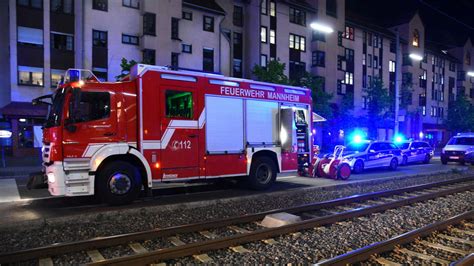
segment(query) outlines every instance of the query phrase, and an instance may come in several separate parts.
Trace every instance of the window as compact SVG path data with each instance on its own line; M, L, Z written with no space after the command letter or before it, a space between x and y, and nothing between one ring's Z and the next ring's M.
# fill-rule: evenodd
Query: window
M268 4L267 0L261 0L261 4L260 9L261 14L266 15L268 14L268 10L267 6Z
M123 6L137 9L139 8L139 0L122 0L122 4Z
M290 7L289 10L289 18L290 22L304 26L306 25L306 12L303 11L292 7Z
M351 62L355 61L354 60L354 51L353 49L345 48L345 57L346 61Z
M38 46L42 46L43 44L43 31L44 30L40 29L18 26L18 35L17 37L18 43Z
M416 28L413 32L412 45L415 47L419 47L420 43L420 39L419 32Z
M389 72L391 73L395 73L396 69L396 66L395 61L390 60L389 63Z
M51 12L69 14L73 14L73 0L51 0Z
M264 68L268 67L267 66L267 55L263 54L261 54L260 59L260 65Z
M410 66L412 65L412 61L410 57L409 58L409 54L404 54L402 60L404 61L402 62L403 66L410 65Z
M192 14L193 16L192 12L184 11L182 13L182 17L183 19L192 21L193 17Z
M326 37L325 34L319 31L313 30L312 35L312 40L315 41L319 41L324 42L326 41Z
M363 88L367 88L367 77L368 76L364 75L362 77L362 86Z
M368 67L372 67L372 55L369 54L367 58L367 65Z
M214 32L214 18L209 16L203 16L203 30L206 31L210 32Z
M337 17L337 0L326 0L326 14L330 16Z
M270 16L275 17L276 15L276 2L274 1L270 1Z
M344 80L337 80L337 93L340 95L342 95L346 94L346 85L344 84Z
M373 66L374 68L378 68L378 57L377 56L373 56L373 60L374 60Z
M127 44L135 45L139 45L139 38L138 36L134 36L130 35L122 34L122 43Z
M454 71L456 70L456 66L454 62L449 62L449 71L455 72Z
M93 46L96 47L107 47L107 32L103 31L93 30Z
M33 8L42 9L43 5L43 1L41 0L18 0L17 3L19 6L23 6Z
M353 73L347 72L345 72L345 84L349 85L353 85L354 82L353 77Z
M65 70L63 70L51 69L51 88L56 88L57 86L64 76Z
M242 60L238 59L233 59L233 76L236 77L242 77Z
M390 52L392 53L396 53L396 43L393 41L391 41L390 44Z
M176 68L179 67L179 53L171 53L171 66Z
M302 51L304 52L305 50L305 37L293 34L290 34L289 37L289 48Z
M337 69L340 70L345 71L346 69L347 63L345 57L346 56L338 56L337 59Z
M269 34L270 40L270 44L275 44L276 42L276 34L275 30L272 30L271 28L270 32L270 36Z
M362 57L362 65L365 66L366 64L366 59L367 55L365 54L363 54Z
M214 71L214 50L210 48L204 48L203 51L203 71L212 72Z
M143 63L153 65L157 64L155 62L156 51L153 49L144 49L143 52Z
M98 10L104 11L108 11L108 0L93 0L93 9Z
M73 35L58 33L51 33L51 48L66 51L73 51L74 49L74 39Z
M345 29L344 35L343 37L350 40L354 40L354 28L349 26L346 26Z
M43 68L30 67L24 66L18 66L18 84L21 85L41 86L45 85L43 83L44 78L43 77Z
M185 53L192 53L192 45L188 44L182 44L182 52Z
M325 52L323 51L314 51L312 54L312 66L326 67L325 66Z
M181 91L169 90L165 90L165 103L166 117L171 118L193 119L193 97L192 92Z
M110 94L107 92L88 92L82 91L80 95L80 101L78 109L73 111L73 120L77 123L90 121L104 119L110 117ZM69 101L71 105L74 101Z
M179 40L179 19L177 18L171 18L171 39L178 40Z
M290 80L299 80L304 74L306 70L306 66L305 62L302 62L290 61L289 72L289 76Z
M243 7L235 5L234 4L233 17L233 24L236 26L242 27L243 25Z
M471 88L470 91L470 98L474 98L474 88Z
M263 26L261 26L260 35L262 44L263 43L267 43L267 27Z
M465 59L465 64L467 65L471 65L471 54L468 50L468 52L466 52Z
M152 13L145 13L143 16L143 34L146 35L150 35L155 36L156 34L156 14Z
M93 67L92 71L95 76L102 82L108 81L107 80L107 69L105 68Z
M340 31L338 31L338 37L337 42L338 40L338 46L342 46L343 45L342 42L344 33Z

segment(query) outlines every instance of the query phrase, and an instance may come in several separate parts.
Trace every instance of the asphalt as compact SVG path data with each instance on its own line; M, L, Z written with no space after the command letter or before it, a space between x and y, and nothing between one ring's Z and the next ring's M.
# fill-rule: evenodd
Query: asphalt
M133 204L133 208L140 208L149 206L194 204L198 202L229 199L249 196L304 188L333 186L374 180L389 179L408 176L436 174L446 172L451 172L455 169L463 171L468 169L468 166L461 166L457 164L442 165L438 160L434 160L429 164L417 164L399 167L396 171L389 171L385 169L373 170L366 170L364 174L352 175L350 179L345 181L317 178L300 177L292 173L278 176L277 181L271 189L264 192L250 190L232 180L221 180L210 184L194 183L186 184L178 183L161 185L153 190L153 197L143 197ZM47 219L79 214L93 213L130 208L130 206L108 206L100 203L93 197L50 197L46 189L28 191L25 186L27 177L19 176L14 178L1 177L0 181L10 180L10 186L13 179L17 184L19 197L13 201L0 203L0 212L3 216L0 220L0 227L22 221L43 221ZM6 197L0 188L0 200Z

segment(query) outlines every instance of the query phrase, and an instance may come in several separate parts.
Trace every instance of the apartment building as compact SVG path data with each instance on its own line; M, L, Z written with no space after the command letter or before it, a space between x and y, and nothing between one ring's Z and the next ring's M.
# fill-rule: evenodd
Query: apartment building
M472 81L468 74L471 70L471 40L450 49L426 44L424 26L417 12L386 25L381 25L351 13L346 8L344 0L94 0L9 0L0 2L0 56L9 60L0 64L0 114L10 123L13 134L12 151L17 155L32 153L40 140L40 126L47 111L44 107L33 106L29 103L35 97L52 93L65 70L72 67L90 69L103 81L114 81L121 72L120 62L122 58L150 64L163 65L220 73L237 77L251 78L254 65L266 66L271 59L286 63L285 75L296 80L305 70L323 80L324 91L333 94L333 107L336 111L344 97L350 97L354 104L353 116L361 118L365 115L368 102L364 90L375 77L381 78L391 94L395 93L395 70L400 69L399 79L411 94L400 110L400 129L408 136L416 138L426 135L441 141L448 137L442 123L447 114L447 105L459 92L474 97ZM314 21L332 28L333 33L322 33L309 27ZM400 34L401 62L397 65L395 52L396 30ZM392 128L380 128L379 138L390 138L393 133Z

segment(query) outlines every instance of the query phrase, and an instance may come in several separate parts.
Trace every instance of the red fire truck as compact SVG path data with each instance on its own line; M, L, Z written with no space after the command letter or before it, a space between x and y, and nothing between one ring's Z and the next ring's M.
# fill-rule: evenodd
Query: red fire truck
M192 71L175 70L165 67L138 64L133 67L127 80L120 82L99 82L90 71L73 69L67 70L64 82L51 97L52 103L43 131L44 182L47 182L50 194L67 196L98 195L106 202L113 204L122 204L134 200L142 189L149 191L158 182L186 182L192 180L206 180L215 178L236 177L245 178L253 189L266 189L275 181L277 173L293 171L307 172L311 161L311 91L305 88L279 85ZM44 96L34 100L34 103L43 102Z

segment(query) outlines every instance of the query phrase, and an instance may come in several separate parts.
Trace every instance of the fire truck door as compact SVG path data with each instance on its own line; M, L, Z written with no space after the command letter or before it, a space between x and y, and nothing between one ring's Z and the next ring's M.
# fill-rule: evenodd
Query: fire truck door
M162 150L161 158L163 174L163 180L174 178L199 177L198 161L199 125L198 119L200 114L197 111L197 98L196 91L192 88L183 88L173 86L172 88L168 87L162 87L161 91L164 102L162 110L164 112L161 126L163 134L162 139Z
M69 118L65 122L63 133L64 147L63 152L64 158L76 158L91 157L100 148L109 142L115 142L118 136L116 135L117 129L116 109L110 107L115 105L116 100L114 96L107 92L102 92L83 91L80 95L80 100L79 105L76 110L69 109ZM69 101L73 101L73 96L71 96Z

